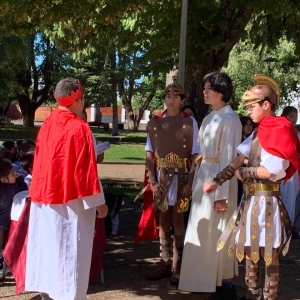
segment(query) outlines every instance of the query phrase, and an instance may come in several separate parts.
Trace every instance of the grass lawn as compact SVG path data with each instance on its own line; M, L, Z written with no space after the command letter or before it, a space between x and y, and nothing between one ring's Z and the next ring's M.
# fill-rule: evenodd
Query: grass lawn
M146 133L142 132L132 133L122 132L122 136L126 137L121 141L126 143L124 144L119 144L117 140L107 139L112 136L108 133L98 132L94 133L98 140L109 141L111 145L111 148L105 151L105 162L139 162L143 163L145 160L145 156L144 145L126 144L131 142L134 143L141 139L144 143L146 138ZM35 140L39 128L27 128L19 126L14 126L12 127L0 127L0 146L4 140L15 140L25 138L27 138Z
M104 162L139 162L143 163L145 160L145 149L144 151L145 146L143 145L128 145L124 144L124 145L120 144L116 145L117 144L111 144L111 148L110 148L105 151L105 155Z
M16 125L10 127L0 126L0 140L10 140L27 139L31 139L35 140L39 129L39 127L30 128ZM140 143L145 144L147 135L146 132L131 132L121 131L117 134L124 137L121 141L125 143ZM101 131L96 128L92 128L93 133L97 140L102 141L109 140L110 143L119 143L120 139L111 137L111 132L107 132Z
M133 185L128 186L120 185L104 185L103 188L105 192L110 192L114 194L115 195L120 195L125 198L127 198L133 200L135 198L142 188L141 186L135 186L137 185L131 186ZM141 197L140 199L136 201L140 201Z

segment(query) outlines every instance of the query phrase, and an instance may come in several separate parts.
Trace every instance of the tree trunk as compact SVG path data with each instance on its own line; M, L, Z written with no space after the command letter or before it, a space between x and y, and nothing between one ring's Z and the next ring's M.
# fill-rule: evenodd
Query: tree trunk
M138 131L139 124L137 123L137 119L133 112L132 105L130 100L126 99L127 100L123 100L123 103L125 110L127 118L128 126L128 130L130 131L134 131L134 132Z
M117 86L116 67L116 54L114 51L111 55L111 63L112 71L111 76L112 90L112 94L113 114L112 132L112 136L117 136L118 134L118 114L117 95Z
M36 103L32 102L31 102L30 98L26 95L21 94L23 95L18 94L17 96L18 98L18 103L19 103L22 114L23 120L23 126L26 127L34 127L35 112L38 107Z

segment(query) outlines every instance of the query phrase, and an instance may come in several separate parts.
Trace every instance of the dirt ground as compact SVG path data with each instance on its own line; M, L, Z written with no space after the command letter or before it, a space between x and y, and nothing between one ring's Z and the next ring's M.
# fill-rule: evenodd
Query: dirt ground
M142 164L108 164L102 163L104 164L98 164L98 173L101 180L101 182L105 183L128 184L138 184L143 182L144 176L145 166Z

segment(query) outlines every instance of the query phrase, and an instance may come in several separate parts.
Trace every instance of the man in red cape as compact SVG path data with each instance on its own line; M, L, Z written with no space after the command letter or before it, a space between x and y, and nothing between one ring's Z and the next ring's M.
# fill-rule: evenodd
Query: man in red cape
M100 189L93 138L88 124L78 117L84 108L84 94L83 89L79 81L73 78L62 79L57 85L54 94L59 106L47 120L42 125L38 135L30 191L31 201L26 262L25 290L41 292L42 299L80 300L85 299L88 285L96 211L101 219L107 215L107 208L103 194Z
M287 253L292 231L292 224L280 195L280 180L286 180L292 177L298 168L300 149L300 144L294 129L291 124L285 117L275 117L275 107L279 101L279 88L277 82L271 77L264 75L255 75L254 79L257 84L250 90L245 92L242 98L242 102L247 108L249 115L254 122L259 124L250 137L245 140L236 148L240 155L235 159L210 182L206 182L203 188L204 192L208 194L213 192L226 181L235 176L244 182L244 194L238 212L233 215L218 242L216 251L221 251L232 233L229 245L228 255L231 259L234 254L234 243L236 243L236 258L241 262L246 255L246 272L245 277L248 288L248 293L243 299L261 299L262 294L265 299L279 299L278 287L280 279L278 254L282 252L284 256ZM259 285L259 266L260 254L264 259L266 265L265 276L265 284L263 290ZM214 300L229 299L223 297L219 292L208 298ZM245 159L249 159L247 166L243 167Z

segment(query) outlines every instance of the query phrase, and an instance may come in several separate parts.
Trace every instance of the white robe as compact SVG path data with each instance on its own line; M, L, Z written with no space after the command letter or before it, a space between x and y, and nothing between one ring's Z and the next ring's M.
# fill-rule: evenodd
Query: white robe
M103 189L100 182L101 192L98 194L72 200L65 204L58 204L48 205L32 202L30 212L26 265L25 290L40 292L48 294L50 298L57 300L82 300L86 299L89 278L96 212L96 207L105 203Z
M201 167L196 172L193 185L193 192L191 209L186 234L180 278L179 289L194 292L215 292L217 286L222 285L222 279L232 278L237 271L237 266L234 259L228 260L227 251L217 252L217 242L226 225L237 206L237 182L236 178L226 182L214 193L206 196L203 191L203 186L204 182L211 182L215 176L229 164L237 155L236 147L240 144L241 139L242 127L239 118L228 105L218 111L213 111L204 119L199 132L198 141L200 145L201 153L202 157L217 158L221 159L219 163L215 162L202 161ZM214 201L222 199L226 199L228 203L228 211L223 214L219 214L214 211Z

